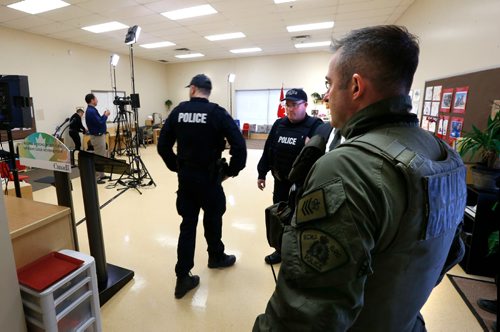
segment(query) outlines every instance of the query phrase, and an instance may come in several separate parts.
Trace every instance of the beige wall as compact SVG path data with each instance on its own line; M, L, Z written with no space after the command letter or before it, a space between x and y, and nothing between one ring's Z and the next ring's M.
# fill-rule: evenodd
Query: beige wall
M324 84L327 67L330 56L329 51L320 53L314 53L240 58L167 65L167 79L169 88L169 98L176 104L187 99L188 91L184 88L193 76L199 73L204 73L212 79L213 87L211 101L215 102L228 109L229 105L229 87L227 79L229 73L237 74L233 86L233 90L270 89L279 89L283 83L285 89L296 87L303 87L309 96L312 92L324 93L326 89ZM313 106L310 102L309 110Z
M0 277L0 292L1 296L0 305L0 329L3 331L9 331L16 332L25 331L26 327L22 307L19 287L16 272L12 247L6 215L3 191L0 191Z
M73 113L76 106L85 106L84 95L92 90L111 90L110 68L109 61L111 53L87 47L43 37L14 30L0 28L0 74L27 75L29 79L30 94L33 98L35 109L37 129L52 134L56 126ZM135 58L135 74L136 92L140 93L141 105L139 112L140 124L144 123L146 116L154 112L165 112L164 103L167 92L167 84L164 73L165 65ZM122 57L116 69L117 89L131 93L131 87L129 57L128 47L124 43L123 48L115 51Z
M421 50L419 67L415 76L413 87L423 90L425 81L486 69L500 67L500 0L483 0L479 1L461 0L417 0L398 21L397 24L404 25L413 33L419 36Z

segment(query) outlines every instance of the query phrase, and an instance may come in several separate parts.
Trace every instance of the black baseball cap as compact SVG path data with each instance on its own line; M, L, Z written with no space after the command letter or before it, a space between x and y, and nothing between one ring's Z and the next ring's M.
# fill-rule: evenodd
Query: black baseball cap
M294 101L303 101L307 102L308 98L307 99L307 95L303 89L291 89L287 91L285 98L280 101L284 101L287 100Z
M211 81L206 75L202 74L197 74L199 75L194 76L191 81L186 87L187 88L193 85L199 88L210 90L212 89L212 85Z

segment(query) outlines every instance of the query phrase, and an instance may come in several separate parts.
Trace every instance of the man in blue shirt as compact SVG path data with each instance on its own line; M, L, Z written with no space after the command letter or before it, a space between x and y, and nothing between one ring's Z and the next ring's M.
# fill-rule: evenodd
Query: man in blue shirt
M105 138L106 130L106 122L110 113L107 109L101 116L96 108L98 101L94 94L90 93L85 96L85 100L88 105L85 115L86 122L91 143L94 148L94 153L105 157L109 156L106 147L106 142ZM97 183L101 184L105 183L104 178L104 172L96 172Z

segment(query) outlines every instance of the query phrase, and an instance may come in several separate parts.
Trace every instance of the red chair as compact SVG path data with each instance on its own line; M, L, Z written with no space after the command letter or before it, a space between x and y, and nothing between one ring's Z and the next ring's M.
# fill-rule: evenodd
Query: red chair
M249 123L244 123L242 129L242 134L244 138L248 139L249 137L249 131L250 127Z
M9 166L7 162L0 162L0 176L9 180L10 181L14 181L14 177L12 172L10 170ZM18 177L19 181L27 181L29 178L30 177L26 175L22 175L18 174Z

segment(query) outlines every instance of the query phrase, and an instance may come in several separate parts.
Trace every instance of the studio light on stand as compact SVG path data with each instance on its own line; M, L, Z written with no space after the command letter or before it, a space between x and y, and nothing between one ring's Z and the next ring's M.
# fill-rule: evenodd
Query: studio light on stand
M232 98L233 94L233 84L235 80L236 75L234 73L230 73L229 75L228 73L229 92L229 105L230 115L233 116Z
M135 131L135 136L132 142L130 149L127 149L127 155L129 159L130 166L129 181L126 183L127 187L136 189L140 193L139 187L145 186L156 185L140 156L139 151L140 144L139 135L138 109L140 106L139 94L136 93L135 86L134 61L133 46L139 39L141 28L136 25L128 29L124 44L129 45L130 51L131 82L132 92L129 98L121 98L124 100L115 100L116 104L123 108L126 105L131 105L133 120L133 128ZM121 184L124 183L121 178L116 182ZM144 185L143 182L147 182Z

